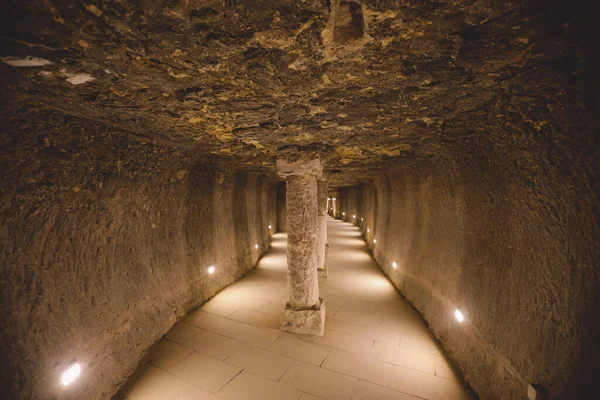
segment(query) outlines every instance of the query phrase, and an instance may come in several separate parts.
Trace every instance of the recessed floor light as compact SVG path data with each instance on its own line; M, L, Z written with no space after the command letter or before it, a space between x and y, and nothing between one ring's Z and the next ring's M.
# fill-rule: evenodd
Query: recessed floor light
M81 372L81 368L79 363L76 363L69 367L63 374L61 378L61 381L64 386L68 386L70 384L79 376Z
M456 309L454 314L456 319L457 319L459 323L462 323L464 320L464 316L460 310Z

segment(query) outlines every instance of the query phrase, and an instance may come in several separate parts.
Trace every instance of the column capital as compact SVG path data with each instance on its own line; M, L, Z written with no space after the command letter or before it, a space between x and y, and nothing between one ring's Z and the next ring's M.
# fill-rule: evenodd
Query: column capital
M290 161L283 159L277 159L277 174L283 178L291 176L300 176L313 175L319 179L323 179L323 165L321 159L302 160Z

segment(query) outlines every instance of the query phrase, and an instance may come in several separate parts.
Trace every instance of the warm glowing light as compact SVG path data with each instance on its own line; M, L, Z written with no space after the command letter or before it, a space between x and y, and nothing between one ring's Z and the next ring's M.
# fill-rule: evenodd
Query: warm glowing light
M353 218L356 218L355 214L354 216L353 214Z
M213 274L215 271L215 267L213 266L209 266L208 268L208 272L209 274Z
M259 247L258 243L257 245L256 243L254 247L256 248L254 249L256 249L260 248Z
M271 229L272 229L272 225L268 225L268 228Z
M394 261L392 264L393 268L396 269L397 267L397 263Z
M61 381L64 386L68 386L71 383L80 375L81 369L80 364L76 363L70 367L64 372L62 376Z
M345 212L344 212L341 214L345 216Z
M373 239L373 243L376 243L377 242L376 239Z
M367 229L367 233L371 232L370 231L370 229Z
M462 323L464 321L464 317L461 311L457 309L456 309L454 314L459 323Z
M364 218L361 218L361 221L364 221Z

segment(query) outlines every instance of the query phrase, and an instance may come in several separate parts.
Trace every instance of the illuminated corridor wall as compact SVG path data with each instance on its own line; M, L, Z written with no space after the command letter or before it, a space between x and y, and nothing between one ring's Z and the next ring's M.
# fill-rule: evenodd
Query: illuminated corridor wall
M66 135L51 137L51 148L37 151L35 135L22 132L6 152L26 155L3 168L0 215L2 247L0 317L2 321L0 398L44 398L103 399L110 398L149 348L184 314L245 274L269 246L269 225L276 227L276 182L263 175L194 160L193 155L140 141L124 139L122 132L111 130L96 138L93 146L86 143L87 137L60 143ZM60 386L60 376L72 362L80 362L82 370L77 386L65 393ZM215 265L215 274L208 275L207 267ZM32 147L36 150L26 153L23 149ZM32 178L44 184L31 184Z
M567 166L568 160L553 158L553 164L532 164L523 170L523 156L501 151L485 154L474 147L467 158L462 151L427 161L411 162L372 180L370 184L342 188L337 191L344 220L351 222L354 214L377 261L393 283L421 313L482 398L524 398L529 382L538 383L549 389L552 398L585 398L584 392L592 386L598 339L594 326L598 326L597 299L598 270L593 261L598 258L597 231L588 222L594 220L594 195L589 190L585 174L578 175L568 171L590 167L583 164ZM452 315L459 308L467 318L461 326Z

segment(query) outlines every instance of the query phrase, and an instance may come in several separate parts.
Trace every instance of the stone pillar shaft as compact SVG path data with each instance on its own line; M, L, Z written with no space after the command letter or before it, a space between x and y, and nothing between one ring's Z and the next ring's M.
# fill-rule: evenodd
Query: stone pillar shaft
M286 196L288 223L288 271L289 303L292 309L305 309L319 304L317 264L317 256L316 252L318 223L317 212L317 178L313 175L293 175L286 178L287 191Z
M286 179L286 198L288 229L288 243L287 252L289 300L282 313L282 330L295 333L310 334L322 336L324 332L325 320L325 306L319 295L317 264L317 239L319 228L317 192L317 179L322 177L322 165L320 160L302 160L290 162L285 160L278 160L277 165L279 175Z

